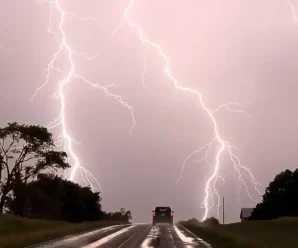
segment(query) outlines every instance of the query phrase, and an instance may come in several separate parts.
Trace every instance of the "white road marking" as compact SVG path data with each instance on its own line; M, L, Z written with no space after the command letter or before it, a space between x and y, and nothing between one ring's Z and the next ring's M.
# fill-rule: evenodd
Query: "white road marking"
M71 242L73 242L87 237L90 236L102 233L105 233L114 229L121 226L122 225L113 225L115 226L111 226L99 229L79 235L71 237L64 239L60 239L48 242L41 243L40 245L36 246L30 246L26 248L28 248L32 247L41 248L45 247L50 248L54 248L62 246L60 245L65 245Z
M120 245L116 248L121 248L129 241L134 237L135 237L137 233L134 233L131 237L126 240Z
M112 234L108 235L108 236L101 239L83 247L81 248L94 248L98 247L98 246L103 244L118 236L119 235L124 233L135 227L137 225L132 225L132 226L125 228Z
M169 228L168 227L169 235L170 236L173 243L173 248L177 248L176 247L174 243L174 239L172 234L172 230Z

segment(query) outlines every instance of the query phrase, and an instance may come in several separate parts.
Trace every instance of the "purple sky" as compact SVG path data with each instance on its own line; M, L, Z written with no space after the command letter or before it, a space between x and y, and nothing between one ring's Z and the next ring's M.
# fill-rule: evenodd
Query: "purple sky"
M69 45L77 52L100 56L91 61L75 56L76 73L83 75L93 82L104 85L117 84L109 91L120 96L133 107L137 124L130 135L132 120L130 112L111 97L107 97L102 90L96 89L75 78L65 87L67 127L72 138L82 144L73 144L74 150L83 165L97 177L104 191L102 195L105 209L113 211L123 207L131 210L135 221L150 221L151 211L157 205L170 205L175 211L177 219L202 218L204 210L201 206L204 196L204 186L214 164L211 157L211 168L205 163L196 163L202 156L195 156L187 163L184 175L179 184L175 184L184 160L193 151L211 141L213 137L211 121L192 95L176 90L163 72L163 60L153 48L147 50L147 70L144 89L142 78L146 48L139 40L136 30L126 24L112 37L112 31L123 21L123 12L129 1L125 0L98 1L94 0L61 0L63 9L83 17L92 16L97 20L82 21L67 15L64 27ZM298 23L294 21L290 5L284 0L245 0L210 1L186 0L182 1L158 0L136 0L129 17L136 23L140 24L150 39L161 45L170 60L172 72L180 84L200 91L208 108L215 109L218 105L229 102L238 102L247 106L243 108L251 117L238 113L231 113L223 109L215 114L221 136L239 149L236 153L244 165L249 167L261 185L261 193L275 175L286 168L293 169L297 166L297 109ZM46 125L59 115L59 100L52 97L62 76L54 71L47 86L42 89L34 99L30 100L36 89L45 82L47 65L58 46L53 35L48 34L49 5L33 1L4 0L0 12L0 45L12 51L7 53L0 52L1 108L0 125L12 120ZM220 195L225 196L226 208L226 220L230 222L239 221L240 207L250 207L256 204L246 195L243 185L239 194L239 181L226 152L221 161L220 175L226 179L224 184L219 178L217 185ZM55 65L66 71L70 68L64 51ZM257 200L261 199L254 189L248 177L244 174L251 195ZM54 9L52 27L58 33L58 12ZM74 180L82 184L81 176L77 173ZM59 135L61 128L57 127L52 133ZM298 9L298 1L293 1L293 6Z

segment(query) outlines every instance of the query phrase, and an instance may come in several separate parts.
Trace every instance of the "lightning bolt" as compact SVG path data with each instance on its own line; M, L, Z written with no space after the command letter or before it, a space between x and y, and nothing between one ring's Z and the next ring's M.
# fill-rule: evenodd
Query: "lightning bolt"
M83 18L74 13L65 11L62 6L60 0L42 0L37 3L45 3L49 4L50 12L49 18L48 33L54 36L59 48L53 55L47 66L46 73L46 81L38 88L37 88L31 99L33 99L38 93L41 90L50 82L51 76L51 72L54 71L67 75L59 81L57 85L57 90L52 97L59 99L60 105L60 112L58 117L48 124L48 128L51 129L61 126L62 131L58 138L57 144L60 145L64 143L64 148L70 156L70 164L72 165L68 179L73 181L77 170L80 170L82 178L86 184L90 186L94 190L99 189L103 191L97 179L92 173L82 166L80 161L73 148L74 141L67 128L68 125L67 120L67 111L65 98L65 94L64 94L66 86L71 83L74 78L78 79L92 87L103 91L105 95L113 98L124 107L128 109L132 116L133 125L131 126L130 134L136 123L134 115L133 107L123 100L121 96L110 93L108 89L115 85L110 85L104 86L97 83L93 83L83 76L76 73L76 69L74 57L82 57L88 60L96 59L99 55L93 56L89 56L85 53L79 53L73 50L69 44L64 28L66 19L69 16L83 21L94 20L96 19L92 17ZM62 53L66 53L69 68L66 72L55 66L55 63ZM52 28L53 11L57 11L59 15L59 23L58 28L59 32L55 33ZM97 187L93 186L93 182L96 182Z
M222 109L226 109L227 111L237 113L241 113L249 117L251 117L251 114L249 114L245 111L242 109L240 109L246 106L241 104L240 104L236 102L234 103L230 103L219 105L216 109L212 111L212 115L213 114L217 112ZM232 107L236 107L236 109L234 108Z
M290 6L293 18L295 22L297 22L297 18L296 14L295 9L291 1L287 1L288 5Z
M238 105L234 103L223 104L213 111L207 107L200 92L189 87L182 86L175 78L170 69L170 62L168 57L163 51L162 47L156 43L148 39L141 26L135 23L130 19L129 14L131 11L136 0L130 0L127 7L125 9L123 14L124 18L120 25L112 32L114 36L120 28L126 23L133 29L135 29L140 40L143 44L156 50L161 58L164 62L164 66L163 71L172 83L175 89L192 94L196 97L201 107L206 113L210 117L210 121L213 127L214 137L210 143L205 146L198 149L187 156L182 166L182 170L180 176L177 181L179 181L182 175L185 166L187 162L193 155L198 153L207 148L206 161L207 159L209 150L216 144L218 146L217 151L215 156L215 160L212 172L206 183L204 191L205 191L205 196L203 202L204 213L203 220L205 220L208 216L210 207L209 202L214 206L213 194L217 197L217 214L219 214L220 199L218 191L216 189L216 183L218 178L222 178L219 174L219 170L221 166L221 157L224 152L228 152L234 167L239 176L239 180L243 183L250 198L253 199L248 190L248 187L242 176L241 171L245 171L250 177L251 181L259 194L260 192L258 189L259 184L258 184L249 168L241 164L240 160L232 151L233 146L230 145L227 141L223 140L220 134L217 122L214 115L218 111L223 108L229 111L246 113L241 110L232 108L232 106Z

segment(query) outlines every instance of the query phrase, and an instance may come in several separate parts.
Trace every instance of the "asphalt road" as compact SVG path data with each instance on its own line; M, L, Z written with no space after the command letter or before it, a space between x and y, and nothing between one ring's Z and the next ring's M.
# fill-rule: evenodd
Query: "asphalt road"
M211 248L210 245L192 234L187 230L182 227L172 226L165 224L159 224L154 226L147 224L134 224L132 225L122 225L105 228L75 236L67 237L62 239L41 244L33 247L38 248L63 248L61 247L70 248L98 248L96 247L105 248Z

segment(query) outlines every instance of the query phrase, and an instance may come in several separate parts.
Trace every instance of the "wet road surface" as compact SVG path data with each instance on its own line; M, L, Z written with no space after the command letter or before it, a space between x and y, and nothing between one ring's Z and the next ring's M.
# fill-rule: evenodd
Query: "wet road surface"
M173 226L165 224L159 224L154 226L147 224L134 224L130 225L120 225L108 227L78 235L65 237L65 238L48 242L34 246L30 246L30 248L63 248L61 247L70 248L98 248L96 247L105 248L212 248L209 244L200 239L184 228L179 226Z
M131 225L115 225L108 227L99 229L81 234L68 236L63 238L47 242L41 243L43 244L33 245L25 248L77 248L82 247L93 242L97 241L97 240L107 236L120 230L129 226Z
M81 235L70 237L60 240L54 241L50 243L44 243L43 245L35 246L37 248L63 248L61 247L70 248L98 248L96 247L105 248L212 248L209 244L198 238L184 228L179 226L172 226L165 224L159 224L154 226L147 224L135 224L131 225L122 225L105 228Z

